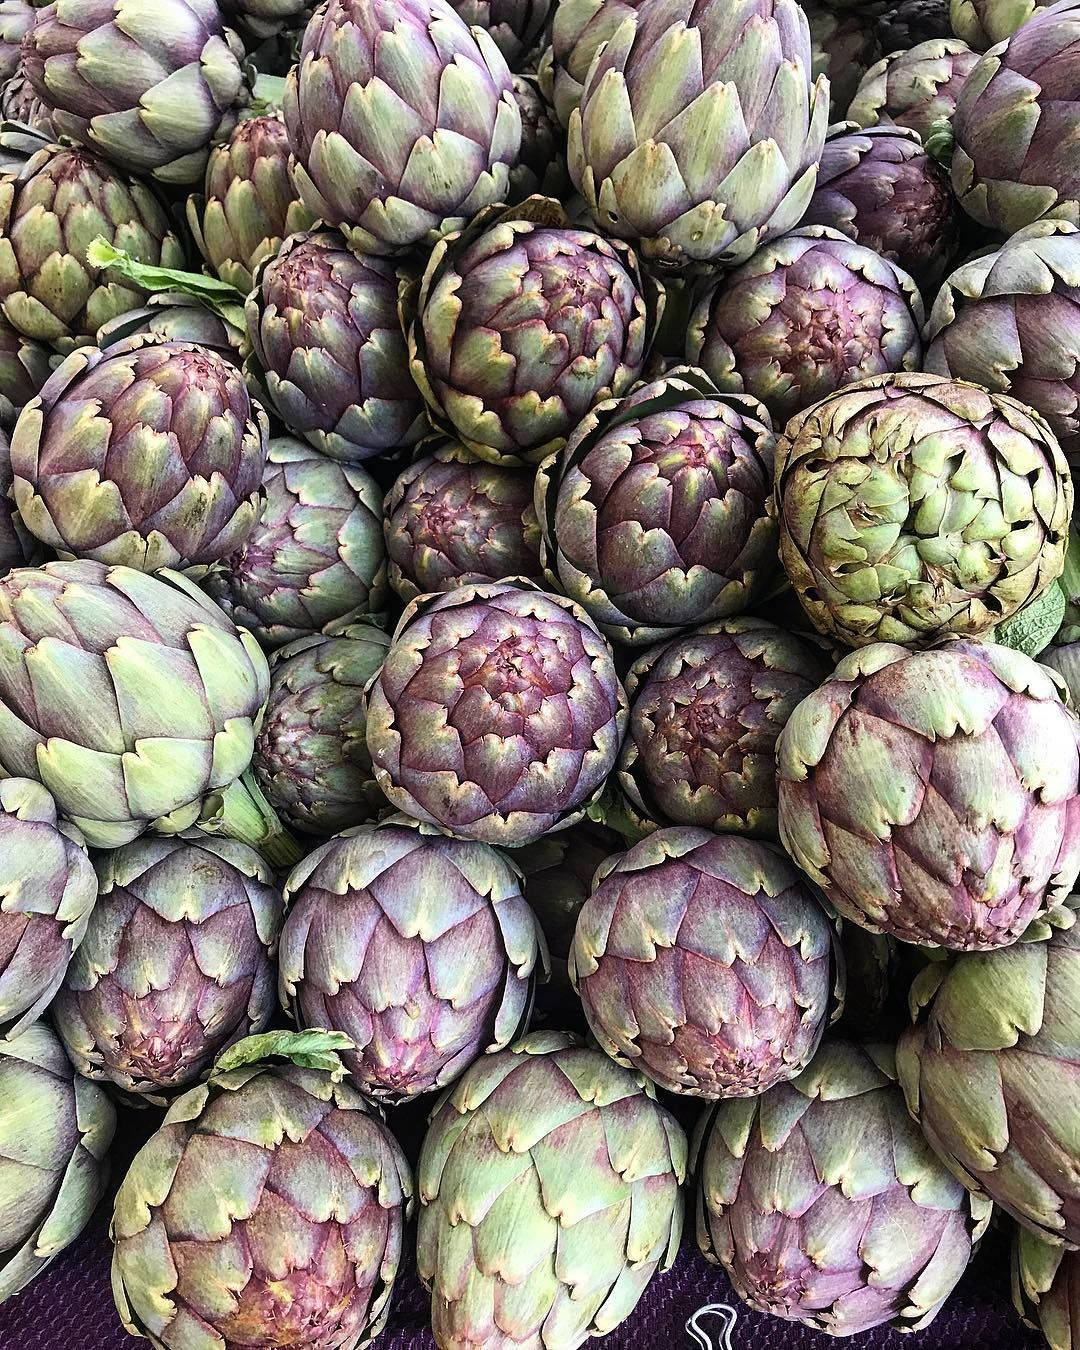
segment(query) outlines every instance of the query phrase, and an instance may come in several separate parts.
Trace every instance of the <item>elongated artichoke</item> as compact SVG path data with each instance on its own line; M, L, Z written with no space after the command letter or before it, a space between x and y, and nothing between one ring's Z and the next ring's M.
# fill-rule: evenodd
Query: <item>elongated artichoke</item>
M532 1035L508 1050L479 1062L443 1097L432 1118L419 1163L418 1271L431 1290L433 1330L439 1346L496 1345L510 1349L548 1344L571 1347L615 1329L631 1313L656 1272L668 1269L677 1254L682 1228L681 1184L686 1172L686 1138L673 1117L655 1101L647 1081L560 1032Z
M391 585L403 599L410 600L419 594L448 590L463 584L479 584L512 576L540 580L539 531L533 504L533 476L524 470L480 460L456 442L447 442L403 471L391 488L385 502L385 531Z
M495 462L534 463L563 446L573 429L598 401L625 393L642 374L663 305L663 292L648 280L631 249L585 230L570 228L558 204L535 198L527 208L483 214L465 231L439 243L432 252L410 312L408 336L412 372L438 426L477 455Z
M794 635L762 619L744 616L711 623L641 655L626 678L631 707L629 731L619 763L619 784L647 820L774 836L777 830L775 751L776 739L795 707L823 681L829 668L824 655Z
M602 44L608 41L626 19L634 17L642 0L560 0L555 6L552 24L552 101L561 124L568 128L572 111L579 106L585 83L593 59Z
M602 402L578 425L564 451L545 460L537 473L535 502L541 529L541 558L550 581L586 610L610 638L633 645L651 644L694 624L740 612L760 596L775 569L776 531L767 509L771 482L774 439L767 411L752 397L720 393L700 371L679 366L657 381L637 387L627 398Z
M1054 4L1057 0L951 0L950 16L953 32L975 50L982 51L1007 39L1040 10Z
M346 1038L317 1033L276 1033L243 1040L223 1055L209 1081L180 1096L136 1158L117 1194L113 1216L113 1291L124 1326L160 1350L187 1350L194 1337L229 1350L261 1345L303 1346L316 1350L360 1350L381 1330L389 1311L411 1200L411 1180L405 1156L385 1125L350 1084L343 1082L340 1061L323 1046L342 1047Z
M51 109L56 132L94 148L119 165L171 185L187 186L201 180L211 142L228 137L249 94L240 39L225 25L217 0L57 0L38 16L22 47L22 68L39 96Z
M254 747L253 768L258 783L276 812L290 825L312 835L330 835L373 817L386 802L375 782L366 741L365 686L381 667L391 640L380 628L358 623L333 636L317 635L301 638L279 649L273 657L268 707Z
M553 0L452 0L453 7L471 28L481 28L488 33L504 57L511 70L518 70L537 44L548 22L553 6Z
M1076 1296L1077 1280L1080 1275L1080 1255L1042 1241L1027 1229L1018 1229L1013 1246L1013 1296L1016 1309L1029 1325L1041 1328L1050 1350L1074 1350L1080 1340L1080 1314L1077 1310Z
M890 53L866 72L847 110L847 118L865 128L878 124L909 126L925 141L939 121L952 119L960 96L979 58L965 43L956 38L942 38L921 43L910 49Z
M321 231L293 236L259 268L245 309L252 352L251 370L270 407L290 430L330 457L349 464L414 445L425 432L423 403L410 377L406 347L397 316L397 278L393 266L385 260L354 254L335 231Z
M613 770L627 725L627 701L608 645L582 610L565 598L507 584L460 587L441 595L419 597L406 608L381 671L369 690L367 738L377 781L392 804L417 819L433 823L459 837L512 847L531 843L555 827L578 820Z
M792 419L775 448L781 559L809 617L819 629L854 647L877 641L928 642L947 634L978 637L1035 599L1061 574L1074 497L1061 446L1043 419L1013 399L931 375L904 374L873 379L848 387Z
M23 39L35 23L36 10L29 0L0 0L0 81L6 81L17 73L20 62L20 51Z
M36 1022L15 1039L0 1041L0 1172L4 1178L0 1196L0 1303L26 1286L57 1254L75 1240L89 1220L104 1191L108 1174L106 1156L115 1131L115 1111L102 1089L74 1073L54 1032L43 1022Z
M0 427L11 428L22 409L40 390L51 373L49 352L43 345L25 337L0 316ZM5 497L11 477L2 489Z
M813 81L810 33L805 14L794 0L674 0L660 5L643 5L626 15L589 68L579 106L569 114L569 163L571 176L604 232L637 242L647 260L674 267L702 264L729 266L745 262L762 243L797 226L810 199L828 123L828 85L823 76Z
M1023 653L992 644L953 641L920 653L883 642L844 657L831 678L794 710L779 738L777 753L780 834L786 848L844 918L908 942L964 950L996 948L1014 942L1068 896L1080 868L1080 721L1061 701L1062 683Z
M289 73L283 110L295 159L295 179L305 206L328 225L340 226L353 246L367 254L397 253L459 227L480 208L505 199L511 167L520 151L521 123L505 59L484 29L470 29L445 0L329 0L308 24L297 65Z
M802 1075L755 1100L719 1102L700 1125L695 1143L700 1171L697 1207L697 1239L707 1258L724 1266L739 1295L758 1311L800 1322L834 1336L854 1335L887 1323L901 1331L917 1331L932 1322L967 1267L974 1246L989 1222L991 1206L980 1197L969 1197L936 1158L905 1111L891 1048L831 1041Z
M1056 1246L1080 1244L1080 1190L1077 1183L1072 1119L1080 1101L1080 1005L1075 997L1080 977L1080 927L1055 931L1048 941L1019 943L1004 951L962 955L947 967L938 962L928 966L912 992L912 1007L924 1009L916 1024L904 1033L897 1048L897 1063L908 1106L937 1153L969 1190L983 1193L1030 1231Z

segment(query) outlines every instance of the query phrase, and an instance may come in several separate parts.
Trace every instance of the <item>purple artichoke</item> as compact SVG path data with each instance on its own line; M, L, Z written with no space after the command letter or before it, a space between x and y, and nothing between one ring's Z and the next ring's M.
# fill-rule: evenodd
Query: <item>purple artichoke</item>
M481 28L488 33L504 57L511 70L518 70L537 44L547 24L554 5L554 0L452 0L453 7L471 28Z
M847 118L864 128L877 124L909 126L925 141L938 122L952 118L965 84L980 57L963 42L954 37L926 41L906 51L898 51L886 56L866 72L847 110Z
M0 576L13 568L35 564L44 553L38 540L28 533L16 508L11 493L13 478L8 437L6 432L0 427Z
M536 507L541 529L541 557L551 582L584 608L606 635L625 644L650 644L692 625L740 612L760 596L776 567L776 532L767 510L771 487L774 439L766 410L754 398L720 393L700 371L681 367L621 399L599 403L577 427L563 453L546 459L536 478Z
M5 121L16 121L51 139L57 134L52 122L52 111L37 95L33 87L21 72L13 75L0 86L0 116Z
M51 374L49 351L41 344L24 337L0 316L0 426L11 428L26 403L35 397ZM10 485L10 474L0 493L5 496Z
M861 12L847 13L807 0L803 5L809 23L813 57L812 71L814 76L824 75L829 79L831 107L846 108L866 70L881 58L882 48L871 22Z
M36 18L36 8L27 0L0 0L0 82L5 82L16 74L19 69L22 41L33 26Z
M513 847L530 843L557 826L574 822L601 790L617 759L627 722L626 698L609 647L582 610L564 598L506 584L461 587L441 595L419 597L406 608L379 676L370 689L367 717L368 744L378 783L394 806L461 837Z
M295 159L295 179L306 207L330 226L341 226L353 247L367 254L394 253L431 240L444 231L460 228L478 209L505 199L511 167L520 148L521 124L506 61L486 31L469 28L445 0L328 0L307 26L298 63L289 74L283 110Z
M920 653L882 642L844 657L830 678L793 711L778 741L779 832L787 850L844 918L907 942L967 951L1010 945L1067 898L1080 870L1080 721L1062 702L1056 677L1022 653L992 644L952 641Z
M608 41L625 20L634 16L643 0L560 0L555 6L552 27L552 100L559 120L564 127L568 126L572 111L579 106L586 78L594 57L602 44Z
M522 123L521 148L516 162L511 168L507 201L522 202L534 194L541 194L564 201L571 191L566 161L565 134L542 96L535 78L515 74L513 78L514 95L518 104Z
M385 531L391 585L403 599L509 577L540 580L539 531L533 504L533 476L523 470L479 460L459 445L450 441L405 469L390 489L385 505Z
M619 763L619 782L633 804L650 821L775 836L777 829L775 754L776 739L797 704L820 684L830 668L823 654L798 638L764 620L746 616L712 623L643 654L633 666L626 682L631 704L629 733Z
M66 554L147 571L215 563L246 542L261 509L260 483L266 462L268 425L264 412L250 398L240 372L215 353L191 343L159 343L144 335L104 352L95 348L79 349L70 355L21 414L10 444L15 499L27 528L47 545Z

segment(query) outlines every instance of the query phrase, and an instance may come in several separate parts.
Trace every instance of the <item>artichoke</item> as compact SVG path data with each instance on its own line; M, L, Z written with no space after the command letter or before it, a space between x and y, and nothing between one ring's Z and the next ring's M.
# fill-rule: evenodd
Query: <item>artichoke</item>
M37 540L26 531L11 496L13 477L7 433L0 429L0 576L12 568L38 562L43 551Z
M38 15L22 46L22 68L36 92L51 110L56 131L96 150L122 167L171 185L188 186L202 179L210 143L228 136L249 96L240 40L224 23L217 0L57 0Z
M871 376L921 368L923 305L916 283L895 264L833 230L816 225L804 227L766 245L700 299L691 316L685 351L687 361L703 369L722 393L747 393L762 401L778 427L795 414L847 384Z
M675 0L630 11L599 52L588 72L579 106L570 113L568 156L572 178L604 232L638 242L647 260L674 267L705 264L729 266L744 262L764 242L797 226L809 203L828 123L828 81L821 75L813 82L810 32L805 15L795 0Z
M875 23L873 31L883 51L888 52L911 48L922 42L950 36L950 0L896 0Z
M1050 1350L1074 1350L1080 1342L1080 1314L1076 1301L1077 1280L1080 1276L1080 1255L1042 1241L1029 1231L1018 1229L1013 1248L1013 1297L1018 1313L1031 1325L1041 1328Z
M276 36L280 33L303 28L313 8L313 0L218 0L227 19L237 24L256 41L265 40Z
M246 333L222 313L217 312L193 297L177 291L164 291L148 296L146 304L119 315L102 326L96 335L95 345L102 349L114 347L132 337L148 334L156 342L192 343L211 350L238 367L242 364L241 349L246 343Z
M0 1042L0 1176L0 1303L23 1288L62 1250L75 1240L88 1222L105 1188L108 1170L105 1159L115 1131L115 1110L101 1089L75 1074L54 1034L44 1022L36 1022L15 1039Z
M1038 597L1062 572L1073 498L1066 462L1052 431L1039 416L1011 398L929 375L907 374L873 379L848 387L792 419L775 448L781 559L807 613L819 629L854 647L878 641L929 642L942 635L980 636Z
M916 131L925 142L940 121L952 119L960 96L979 57L963 42L955 38L942 38L921 43L908 50L897 51L885 57L866 72L848 108L847 117L864 129L876 124L906 126Z
M0 779L0 1033L17 1037L47 1008L61 984L73 951L80 946L98 895L97 879L78 830L58 819L54 800L37 782L19 778Z
M518 159L511 168L507 200L511 202L524 202L530 195L541 194L564 200L571 191L565 155L565 135L541 93L536 78L513 75L513 90L522 121L522 139Z
M282 115L275 113L240 121L227 142L212 149L207 162L203 197L190 197L187 206L187 221L203 257L220 278L247 295L260 262L277 254L284 239L311 226L313 219L300 202L289 168L289 145Z
M774 441L767 412L753 397L720 393L700 371L680 367L624 398L599 403L577 428L562 454L549 456L537 473L535 502L541 529L541 557L550 581L583 607L609 638L634 645L651 644L694 624L738 613L760 596L776 567L776 530L768 512Z
M539 531L533 504L533 476L522 470L477 459L456 442L446 442L405 469L392 486L385 502L385 533L391 585L405 601L419 595L513 576L540 580Z
M536 1034L473 1066L436 1107L419 1161L418 1269L423 1282L432 1289L432 1325L438 1346L574 1347L614 1329L631 1314L656 1271L668 1269L677 1254L682 1228L681 1184L686 1172L686 1139L680 1126L654 1099L646 1081L562 1033Z
M795 709L779 737L777 752L780 836L789 852L844 918L908 942L960 950L989 949L1014 942L1068 896L1080 868L1080 722L1060 699L1061 681L1022 653L992 644L953 641L920 653L882 642L846 656L826 682Z
M0 82L7 81L19 71L21 46L25 36L35 24L36 8L26 0L0 0Z
M329 836L375 815L386 802L376 785L367 748L364 688L383 663L390 639L380 628L358 623L333 636L317 635L298 639L275 652L267 712L255 744L253 771L270 804L289 825L310 834Z
M982 51L1007 39L1041 9L1053 4L1057 0L951 0L950 16L953 32L975 50Z
M1048 941L1019 943L1004 951L964 954L948 966L934 962L912 990L913 1009L924 1008L918 1022L904 1033L897 1048L897 1063L908 1106L932 1146L954 1174L973 1192L982 1192L1029 1230L1055 1246L1080 1244L1080 1192L1077 1185L1072 1115L1080 1106L1080 1006L1075 995L1080 983L1080 927L1055 931Z
M521 141L521 122L506 61L487 32L469 28L445 0L328 0L307 27L297 65L289 73L283 111L295 160L295 180L306 207L329 225L342 227L352 246L365 253L385 254L401 251L461 227L475 211L506 198L510 166L516 161Z
M334 463L294 438L284 437L271 440L262 485L265 498L260 519L242 548L206 578L205 589L235 622L253 632L264 646L276 647L317 632L333 621L380 611L387 598L386 567L382 536L381 495L375 482L362 466Z
M40 344L23 336L0 316L0 427L12 427L20 411L39 392L51 373L49 351ZM10 483L10 474L1 494L6 496Z
M629 731L619 764L618 781L633 804L649 820L776 837L777 827L775 743L793 709L823 681L829 668L824 655L790 633L762 619L746 616L711 623L643 654L632 667L626 683L631 703Z
M13 75L0 86L0 117L5 121L15 121L46 137L55 138L56 130L52 123L51 109L41 101L25 76L20 72Z
M113 1217L113 1291L124 1326L160 1350L185 1350L199 1340L218 1347L303 1346L316 1350L358 1350L380 1331L386 1319L402 1251L404 1225L411 1206L411 1180L405 1156L385 1126L354 1088L343 1081L340 1061L321 1047L348 1043L324 1033L272 1033L240 1042L221 1057L210 1080L180 1096L135 1159L117 1195ZM271 1054L296 1063L267 1062Z
M831 107L847 107L865 71L880 58L883 50L871 24L861 13L843 13L808 0L803 5L809 23L813 56L812 72L815 77L824 74L829 80Z
M610 39L625 20L634 17L643 0L560 0L555 6L552 27L552 102L562 127L568 127L573 110L579 106L585 82L594 57L601 46Z
M459 587L442 595L417 597L405 610L385 662L368 695L367 741L378 783L394 807L462 838L514 847L533 842L549 831L578 820L602 789L616 761L627 723L627 703L610 648L582 610L567 599L508 584Z
M578 916L568 971L599 1045L620 1064L637 1069L668 1091L707 1098L755 1096L799 1074L815 1054L829 1017L835 964L833 927L808 885L784 856L767 844L686 826L662 829L598 867L590 897Z
M570 228L560 207L537 197L526 210L482 214L466 231L440 242L432 252L409 314L407 330L412 371L437 426L482 458L495 462L534 463L562 447L572 430L598 401L625 393L642 374L663 305L663 292L648 280L631 249L585 230Z
M805 1324L834 1336L854 1335L887 1323L901 1331L916 1331L930 1324L962 1275L991 1215L989 1203L969 1195L943 1168L905 1112L890 1048L827 1042L809 1068L793 1082L781 1084L757 1100L719 1102L700 1124L695 1143L700 1171L697 1208L698 1241L707 1258L724 1266L739 1296L757 1310Z
M353 254L337 232L321 231L293 236L257 269L254 288L246 303L247 328L252 350L250 370L270 407L290 430L333 459L351 463L414 445L425 432L424 405L410 377L406 349L397 314L397 278L393 266L385 260Z
M452 0L453 7L470 27L483 29L488 33L512 70L518 70L538 42L548 22L555 0Z

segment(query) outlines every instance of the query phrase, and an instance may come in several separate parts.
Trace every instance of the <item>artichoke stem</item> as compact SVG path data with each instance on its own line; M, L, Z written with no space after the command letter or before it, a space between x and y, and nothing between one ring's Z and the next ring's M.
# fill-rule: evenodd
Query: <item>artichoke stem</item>
M275 869L290 868L302 858L304 851L282 824L276 813L261 791L249 769L228 787L208 797L198 824L206 833L219 833L246 843L256 849Z

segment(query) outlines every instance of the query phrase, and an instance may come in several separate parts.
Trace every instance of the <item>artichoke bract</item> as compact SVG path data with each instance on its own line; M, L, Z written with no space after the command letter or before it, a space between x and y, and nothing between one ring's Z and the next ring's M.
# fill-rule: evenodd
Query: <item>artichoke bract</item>
M643 272L634 253L623 244L568 226L558 204L536 197L523 208L481 215L467 230L435 245L409 312L408 337L412 372L438 426L480 457L496 462L533 463L563 446L576 425L602 399L623 394L641 376L663 306L663 293Z
M316 635L302 638L279 649L273 657L268 707L255 746L252 765L256 779L271 805L288 824L309 834L328 835L358 824L376 814L385 801L374 779L366 738L365 687L381 666L391 641L382 630L359 622L332 636Z
M633 18L642 0L561 0L555 6L552 24L552 100L557 116L564 127L568 126L572 111L579 105L584 86L593 58L601 45L610 39L626 18Z
M0 779L0 1033L15 1037L45 1011L61 984L72 955L83 940L98 894L97 880L78 830L58 819L54 801L38 783L24 778Z
M228 135L249 95L240 40L225 24L217 0L57 0L40 14L22 46L22 68L39 96L52 110L52 121L58 133L94 148L123 167L173 185L188 186L202 178L210 142Z
M1076 1307L1075 1284L1080 1274L1080 1258L1077 1254L1042 1241L1026 1229L1018 1229L1013 1246L1013 1296L1016 1309L1029 1325L1040 1328L1051 1350L1074 1350L1080 1342L1080 1312Z
M335 621L380 611L387 599L386 566L382 535L381 495L375 482L362 466L335 463L294 438L282 437L271 440L262 484L264 499L260 518L242 548L206 577L205 588L237 624L251 630L265 647L276 647L316 632Z
M925 318L921 296L913 279L895 264L833 230L816 225L804 227L767 244L700 299L691 316L685 351L687 361L705 371L722 393L748 393L765 404L776 426L847 384L876 375L920 368L922 353L921 330Z
M382 668L368 695L367 743L378 783L395 808L464 838L513 847L531 843L554 828L580 818L613 769L626 728L627 703L610 648L582 610L564 598L508 584L460 587L444 594L418 597L405 610Z
M687 1144L681 1127L654 1099L646 1081L562 1033L532 1034L509 1050L480 1061L446 1094L433 1115L419 1162L418 1269L431 1294L435 1343L446 1348L474 1345L575 1347L618 1326L633 1311L656 1271L669 1268L677 1253L682 1230L681 1184L686 1174Z
M548 21L553 5L553 0L452 0L453 7L471 28L478 27L487 31L513 71L517 70L536 45Z
M837 1337L858 1334L888 1323L899 1331L917 1331L932 1321L968 1266L973 1247L988 1224L992 1207L983 1199L969 1196L938 1161L906 1113L891 1048L827 1041L809 1068L793 1082L779 1085L757 1100L719 1102L701 1123L695 1142L700 1172L697 1206L697 1239L707 1258L724 1266L739 1296L760 1312L800 1322Z
M1039 415L1010 397L931 375L908 373L870 379L842 390L793 418L777 442L775 459L781 559L807 614L819 629L853 647L879 641L927 643L943 635L980 636L1041 595L1062 572L1074 494L1064 455L1050 428Z
M0 579L0 772L38 780L53 794L60 812L75 824L93 847L112 848L130 841L151 826L171 834L196 823L207 795L227 789L247 768L270 684L267 663L254 638L238 630L194 584L178 574L148 574L84 560L13 570Z
M735 614L754 602L769 582L776 566L776 527L768 512L775 443L768 414L756 398L722 393L698 370L677 366L661 379L637 387L627 398L599 403L575 430L563 452L545 459L536 476L535 502L541 530L541 557L548 579L588 612L596 624L613 640L636 645L651 644L694 624Z
M662 829L598 867L591 895L579 914L568 969L597 1042L620 1064L638 1069L666 1090L705 1098L754 1096L800 1073L815 1054L830 1016L835 969L834 927L801 875L779 851L763 843L686 826Z
M51 374L49 350L39 343L25 337L0 316L0 427L12 428L19 412L40 390ZM5 497L10 480L2 489Z
M954 37L928 41L886 56L866 72L847 110L847 118L865 128L877 124L906 126L916 131L925 142L938 122L952 120L959 99L979 58L965 43Z
M1007 39L1041 9L1054 4L1057 0L950 0L950 18L953 32L976 50L982 51Z
M852 653L840 662L831 678L794 710L779 738L777 753L780 835L789 852L844 918L912 943L962 950L994 948L1014 942L1068 896L1080 866L1080 722L1061 700L1061 685L1051 672L1020 652L993 644L951 641L921 653L883 642Z
M457 840L399 815L345 832L315 850L292 871L285 888L289 910L281 941L280 988L283 1001L292 1003L302 1024L342 1031L356 1046L341 1055L355 1082L368 1097L392 1103L447 1086L482 1055L504 1049L524 1031L531 1007L534 978L547 967L536 920L522 894L520 873L500 852L485 844Z
M43 1022L36 1022L16 1038L0 1042L0 1168L5 1182L0 1197L0 1303L26 1286L57 1254L76 1239L89 1220L104 1191L108 1175L107 1153L115 1132L115 1110L102 1089L75 1074L54 1032Z
M1056 1246L1080 1244L1080 1201L1071 1122L1080 1103L1080 1007L1075 996L1080 976L1080 927L1055 931L1048 941L1019 943L1005 951L963 954L948 968L934 962L912 990L912 1008L924 1007L919 1020L900 1037L896 1061L909 1108L936 1152L965 1185L986 1195L1028 1230Z
M39 541L27 531L17 510L11 492L13 481L13 472L10 459L10 447L7 433L0 427L0 575L15 567L36 564L44 552Z
M305 32L298 63L290 72L285 91L284 114L295 159L295 177L302 199L314 216L343 230L352 245L365 253L384 254L405 250L457 228L482 207L505 199L511 169L520 148L521 124L506 61L487 31L470 28L445 0L331 0L316 13Z
M254 288L246 304L247 329L252 348L251 371L271 408L288 428L330 458L350 463L413 446L425 432L423 402L410 376L407 353L397 314L397 278L393 266L385 260L353 254L337 232L320 231L293 236L257 270Z
M828 82L823 76L813 81L810 33L805 15L795 0L665 0L629 11L594 59L569 125L569 170L598 224L609 234L636 241L647 260L674 267L704 264L731 266L747 260L762 243L797 226L811 197L828 121Z
M533 503L533 475L515 467L482 461L456 443L448 441L404 470L390 489L385 502L385 532L391 585L405 601L419 594L449 590L457 586L520 576L540 581L539 531Z
M231 839L213 839L195 832L180 839L145 838L101 856L97 864L100 893L86 936L69 967L53 1008L54 1024L77 1071L92 1081L109 1083L139 1099L159 1103L199 1080L225 1045L266 1028L277 1007L274 956L284 906L270 868L252 848Z
M239 1042L222 1056L208 1082L180 1096L135 1159L117 1194L113 1216L113 1292L124 1326L160 1350L186 1350L194 1338L232 1350L259 1345L304 1345L314 1350L361 1350L385 1323L402 1252L404 1227L411 1204L411 1176L403 1153L383 1122L343 1078L338 1057L321 1046L340 1047L346 1039L321 1033L269 1033Z
M762 619L746 616L711 623L643 654L631 668L626 685L631 704L629 731L619 763L618 781L633 804L649 821L776 836L777 826L775 751L776 739L795 707L823 681L829 668L825 655L794 635Z
M20 71L4 82L0 88L0 114L4 121L17 121L46 136L54 139L57 133L51 119L51 110L37 95L33 87Z

